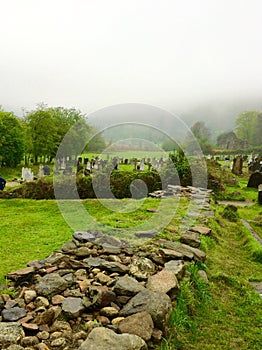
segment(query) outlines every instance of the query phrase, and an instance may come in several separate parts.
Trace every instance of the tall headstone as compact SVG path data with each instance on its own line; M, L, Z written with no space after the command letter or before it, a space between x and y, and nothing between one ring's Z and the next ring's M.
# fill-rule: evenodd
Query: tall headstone
M34 175L31 169L32 168L24 168L23 166L22 171L22 180L28 182L28 181L32 181L34 179Z
M40 164L38 173L38 177L41 178L44 176L44 166L41 164Z
M260 171L255 171L250 177L248 182L247 187L256 188L258 188L259 185L262 184L262 173L258 172Z
M236 175L241 175L242 173L243 164L243 160L241 156L236 156L238 157L234 158L233 163L232 173Z

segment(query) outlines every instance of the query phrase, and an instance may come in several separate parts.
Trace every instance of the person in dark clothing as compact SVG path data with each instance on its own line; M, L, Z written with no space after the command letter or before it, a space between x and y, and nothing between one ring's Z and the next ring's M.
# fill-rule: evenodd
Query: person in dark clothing
M4 178L0 177L0 190L2 191L4 188L6 184L6 180Z

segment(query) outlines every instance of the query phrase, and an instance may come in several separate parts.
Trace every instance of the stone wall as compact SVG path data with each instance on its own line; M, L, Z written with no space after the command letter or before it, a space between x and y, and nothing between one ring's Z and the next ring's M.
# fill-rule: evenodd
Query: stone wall
M9 286L19 291L15 297L5 294L0 295L0 343L1 349L18 350L50 350L55 349L62 350L124 350L155 349L163 336L179 290L179 285L184 276L186 265L199 260L204 261L206 257L204 252L199 249L201 235L210 234L211 229L197 226L182 234L180 242L175 242L162 239L156 239L139 247L131 247L126 242L107 236L101 232L75 232L71 241L64 244L61 250L56 251L45 259L30 262L26 268L8 274L7 278L11 281Z

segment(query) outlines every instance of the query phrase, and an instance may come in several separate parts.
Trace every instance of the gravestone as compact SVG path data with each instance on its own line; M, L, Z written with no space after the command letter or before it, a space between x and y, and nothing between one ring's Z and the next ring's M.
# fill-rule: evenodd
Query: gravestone
M258 203L261 204L262 204L262 184L258 185Z
M47 165L46 164L43 168L44 174L45 176L49 176L50 174L50 167Z
M255 171L250 177L248 182L247 187L256 188L258 188L259 185L262 184L262 173L258 172L260 171Z
M34 177L34 175L31 169L32 168L24 168L23 166L22 171L22 180L28 182L28 181L32 181Z
M38 177L41 178L44 176L44 169L42 168L44 168L42 164L40 164L39 168Z
M238 157L234 158L233 162L232 173L236 175L241 175L242 173L243 164L243 160L241 156L236 156Z

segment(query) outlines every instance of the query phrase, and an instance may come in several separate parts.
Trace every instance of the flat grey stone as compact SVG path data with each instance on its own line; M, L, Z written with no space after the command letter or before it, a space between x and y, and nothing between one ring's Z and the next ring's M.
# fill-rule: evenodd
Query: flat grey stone
M98 327L93 329L90 333L85 341L81 345L77 350L147 350L148 348L144 340L136 335L128 334L117 334L111 330L107 328L102 327Z
M35 288L38 294L44 296L52 296L59 293L64 291L69 285L65 279L61 277L58 273L53 273L46 275L43 277L41 277L37 284L36 283Z
M21 308L16 306L17 307L15 307L8 309L4 309L2 312L2 316L4 321L8 321L13 322L11 321L16 321L22 318L26 315L26 313L25 309Z
M120 316L129 316L138 312L147 311L151 316L153 320L156 327L164 330L172 311L172 305L171 300L168 295L163 293L149 290L145 290L140 292L131 299L128 302L119 313Z

